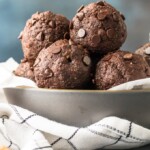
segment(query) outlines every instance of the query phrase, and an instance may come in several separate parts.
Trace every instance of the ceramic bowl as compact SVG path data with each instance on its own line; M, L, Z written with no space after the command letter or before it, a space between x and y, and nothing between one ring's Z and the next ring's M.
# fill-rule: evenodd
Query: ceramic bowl
M54 90L35 88L5 88L4 91L9 103L28 109L32 111L49 119L62 123L75 126L82 127L89 125L109 116L114 116L124 118L139 124L145 127L150 128L150 90L141 90L119 91L106 91L84 90Z

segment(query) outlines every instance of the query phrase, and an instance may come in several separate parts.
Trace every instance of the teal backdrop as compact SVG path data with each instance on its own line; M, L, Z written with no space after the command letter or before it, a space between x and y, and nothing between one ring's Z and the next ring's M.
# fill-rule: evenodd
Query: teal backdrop
M43 11L50 10L56 13L60 13L66 16L70 19L73 17L76 12L77 8L78 8L83 4L85 5L89 3L95 1L89 0L0 0L0 61L4 61L10 57L12 57L16 60L19 61L23 56L21 48L21 44L17 38L20 32L24 27L26 20L34 13L38 11ZM126 22L128 29L128 36L126 42L123 46L122 49L126 50L133 51L141 45L149 40L150 24L150 0L106 0L109 2L119 10L126 16Z

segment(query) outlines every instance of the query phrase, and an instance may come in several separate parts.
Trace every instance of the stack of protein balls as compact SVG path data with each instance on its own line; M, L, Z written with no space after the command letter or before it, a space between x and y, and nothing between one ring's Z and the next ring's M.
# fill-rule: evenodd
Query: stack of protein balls
M77 11L77 13L74 18L70 21L65 17L61 15L55 14L49 11L34 14L27 22L25 27L19 37L21 41L24 54L24 58L15 72L16 75L31 79L37 83L38 87L44 88L67 89L88 89L92 88L104 90L126 82L138 79L147 78L150 74L150 69L148 64L143 56L129 52L119 50L122 45L125 41L127 34L126 26L124 22L125 18L122 14L109 4L103 1L92 3L86 6L81 6Z

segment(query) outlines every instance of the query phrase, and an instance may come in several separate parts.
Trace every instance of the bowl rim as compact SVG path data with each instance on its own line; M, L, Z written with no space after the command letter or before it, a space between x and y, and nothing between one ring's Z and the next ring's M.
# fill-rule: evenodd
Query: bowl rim
M29 91L27 90L31 91L35 91L46 92L55 92L70 93L150 93L150 89L134 90L94 90L94 89L92 90L88 89L90 90L86 89L87 90L81 89L53 89L43 88L39 88L24 86L18 86L16 87L6 87L2 89L6 90L4 89L11 89L22 90Z

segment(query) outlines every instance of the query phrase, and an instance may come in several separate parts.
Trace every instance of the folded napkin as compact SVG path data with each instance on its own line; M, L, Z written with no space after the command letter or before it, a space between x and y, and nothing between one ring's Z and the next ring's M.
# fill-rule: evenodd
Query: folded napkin
M41 150L39 149L46 150L58 149L69 150L76 150L109 149L126 149L138 147L145 145L150 143L150 130L144 128L129 121L125 120L115 117L109 117L89 126L83 128L79 128L71 126L64 125L42 117L34 113L19 107L13 105L5 104L0 104L0 145L5 146L13 150Z
M0 75L1 73L0 82L0 88L9 87L24 86L26 86L37 87L35 83L32 81L28 79L20 77L15 76L13 73L14 70L18 67L18 63L12 58L9 59L5 62L0 63Z

